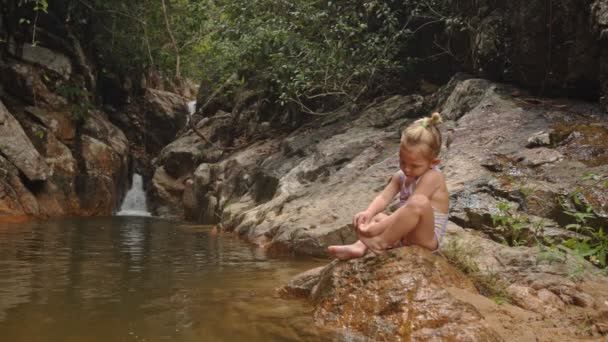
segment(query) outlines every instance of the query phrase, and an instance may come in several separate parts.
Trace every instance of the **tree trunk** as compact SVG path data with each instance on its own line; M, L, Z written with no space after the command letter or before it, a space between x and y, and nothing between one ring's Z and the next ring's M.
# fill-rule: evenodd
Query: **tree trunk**
M167 31L170 37L176 56L176 71L175 76L177 80L181 80L180 65L180 57L179 50L171 29L167 12L166 4L165 0L160 0L162 1L162 5L163 15L166 26Z

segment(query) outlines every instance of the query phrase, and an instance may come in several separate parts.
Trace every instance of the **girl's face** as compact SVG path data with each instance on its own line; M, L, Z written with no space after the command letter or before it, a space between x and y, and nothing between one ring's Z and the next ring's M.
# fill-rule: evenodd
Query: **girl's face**
M422 144L408 145L401 143L400 146L399 156L400 162L400 168L408 178L412 178L419 177L427 171L435 166L439 163L438 159L429 157L430 153L428 147Z

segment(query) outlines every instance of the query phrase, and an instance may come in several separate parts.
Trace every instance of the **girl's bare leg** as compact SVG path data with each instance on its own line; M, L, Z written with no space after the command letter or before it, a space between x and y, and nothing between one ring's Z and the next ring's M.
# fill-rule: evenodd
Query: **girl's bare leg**
M367 250L367 246L359 240L352 244L348 245L344 245L328 246L328 253L333 257L342 260L348 260L354 258L358 258L363 256Z
M342 260L349 260L349 259L362 257L367 252L367 246L359 240L352 244L348 245L344 245L328 246L328 254L333 257ZM375 223L380 221L388 217L385 213L378 213L371 221Z
M382 233L386 226L377 224L387 218L389 216L383 213L378 213L367 226L369 227L365 235L368 236L374 236L378 235Z
M403 238L407 236L409 244L415 244L433 250L437 248L437 243L434 233L434 214L430 202L427 197L420 195L414 195L408 201L407 205L399 209L385 220L383 223L387 224L387 228L379 235L371 237L367 237L359 236L360 240L371 250L375 253L382 253L388 249Z

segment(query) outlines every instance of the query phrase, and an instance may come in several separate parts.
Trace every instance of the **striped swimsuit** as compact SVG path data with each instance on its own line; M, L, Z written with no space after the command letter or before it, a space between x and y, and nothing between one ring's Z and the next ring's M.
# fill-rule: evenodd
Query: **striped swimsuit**
M448 220L448 214L440 212L439 210L432 206L434 217L434 231L435 237L439 247L432 252L437 252L441 246L441 241L445 233ZM421 178L422 177L418 177L415 182L413 182L408 186L405 185L406 181L406 177L403 171L399 171L400 183L400 194L399 192L400 203L399 207L406 205L409 198L414 191L414 188ZM439 171L438 165L432 169ZM404 245L405 241L401 240L401 245Z

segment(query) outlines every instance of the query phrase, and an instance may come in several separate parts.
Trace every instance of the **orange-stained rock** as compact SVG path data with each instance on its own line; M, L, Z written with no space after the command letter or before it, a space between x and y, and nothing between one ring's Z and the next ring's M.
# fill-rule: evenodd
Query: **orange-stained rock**
M52 132L55 137L64 143L69 143L75 138L75 127L69 111L55 111L38 107L29 106L24 109L29 114L33 116Z
M0 223L21 223L26 222L31 219L31 217L23 215L13 215L11 216L0 214Z
M356 334L376 340L407 341L502 341L500 337L488 327L480 313L471 305L452 296L446 289L457 288L478 293L470 280L458 270L443 259L422 248L413 247L395 249L382 256L368 255L366 257L345 262L335 261L328 265L321 274L319 282L311 294L316 306L314 316L316 323L329 328L345 329L351 334Z

